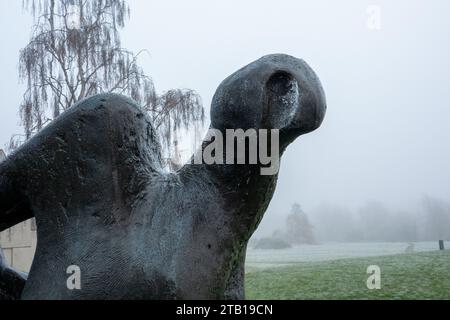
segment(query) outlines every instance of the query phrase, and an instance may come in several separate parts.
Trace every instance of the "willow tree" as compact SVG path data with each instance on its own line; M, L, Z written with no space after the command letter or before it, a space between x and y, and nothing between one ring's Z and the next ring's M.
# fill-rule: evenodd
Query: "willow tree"
M122 48L119 31L130 17L130 8L126 0L23 0L23 8L33 13L34 25L30 42L20 53L19 69L21 78L27 86L20 109L21 119L25 129L25 139L29 138L62 113L83 98L99 93L118 93L130 96L148 112L160 134L164 153L167 159L174 158L173 154L177 147L176 139L177 131L204 122L204 110L199 96L193 90L181 89L170 90L160 95L156 93L152 79L145 74L136 61L139 55Z

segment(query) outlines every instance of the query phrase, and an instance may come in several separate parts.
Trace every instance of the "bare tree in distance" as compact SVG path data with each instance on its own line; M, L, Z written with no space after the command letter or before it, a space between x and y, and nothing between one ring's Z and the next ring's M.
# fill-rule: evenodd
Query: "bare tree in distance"
M290 215L286 218L286 238L290 244L315 244L316 242L312 226L306 213L302 210L301 206L297 202L292 206Z
M197 125L202 125L205 118L204 109L199 95L192 90L184 89L169 90L161 95L157 95L152 79L145 74L137 62L139 55L121 47L119 30L123 28L130 15L130 9L127 0L23 0L23 8L31 12L35 19L30 42L20 53L19 71L20 79L26 82L26 89L20 109L21 119L25 129L24 139L28 139L63 112L82 99L100 93L117 93L129 96L147 111L160 135L165 159L176 158L171 155L178 131ZM17 136L11 139L10 148L14 149L23 142ZM172 162L171 168L180 165Z

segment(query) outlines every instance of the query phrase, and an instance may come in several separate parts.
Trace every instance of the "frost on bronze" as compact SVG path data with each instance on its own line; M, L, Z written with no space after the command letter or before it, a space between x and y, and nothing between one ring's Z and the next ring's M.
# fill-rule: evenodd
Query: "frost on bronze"
M37 250L28 278L8 268L0 257L0 299L244 299L244 265L247 242L259 224L274 193L278 175L261 175L262 164L196 164L192 160L176 173L167 173L162 169L160 149L151 121L134 102L122 96L104 94L86 99L67 111L0 164L0 232L30 218L36 217L38 232ZM325 97L319 79L304 61L285 55L269 55L245 67L224 80L215 94L211 108L211 128L224 132L228 129L279 129L280 155L299 136L317 129L322 122L326 109ZM79 266L82 289L68 289L68 266Z

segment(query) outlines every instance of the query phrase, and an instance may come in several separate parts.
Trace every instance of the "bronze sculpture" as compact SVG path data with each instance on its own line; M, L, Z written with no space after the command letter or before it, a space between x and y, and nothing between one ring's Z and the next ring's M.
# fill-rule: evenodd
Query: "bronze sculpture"
M38 247L28 279L9 269L0 261L0 289L4 298L25 299L244 299L244 264L247 242L261 220L274 192L277 175L260 175L261 163L244 165L214 164L187 164L175 174L162 172L160 151L151 122L134 102L122 96L107 94L88 98L70 109L0 164L0 232L31 217L36 217L38 232ZM221 131L229 129L279 129L280 154L300 135L313 131L321 125L326 109L325 97L319 79L305 62L290 56L278 54L266 56L231 75L218 88L211 107L211 128ZM70 290L67 286L67 267L77 265L82 273L81 290Z

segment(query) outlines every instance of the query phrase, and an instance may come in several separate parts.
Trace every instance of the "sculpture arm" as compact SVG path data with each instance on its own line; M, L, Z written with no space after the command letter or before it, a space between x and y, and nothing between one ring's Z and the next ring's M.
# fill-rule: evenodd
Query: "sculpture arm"
M20 150L0 163L0 232L1 232L17 224L34 217L33 213L30 207L29 201L23 186L26 182L23 176L18 164L21 160L21 155Z
M5 230L17 224L33 217L27 198L24 194L21 185L22 179L11 158L7 158L6 160L0 163L0 232ZM26 282L26 277L24 274L17 272L6 265L6 260L0 247L0 300L19 300Z
M23 290L27 279L27 275L15 271L7 266L5 259L0 248L0 301L5 300L16 300L20 299Z

